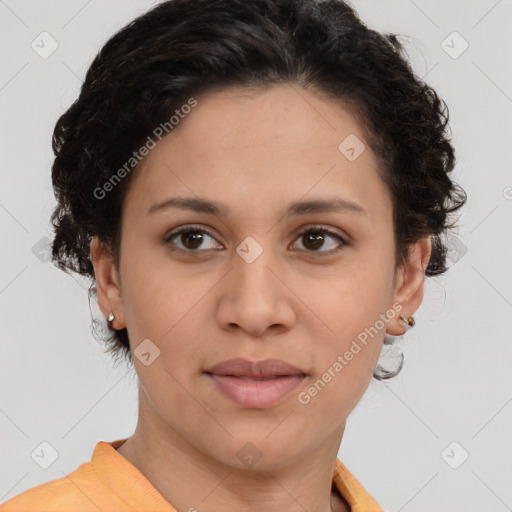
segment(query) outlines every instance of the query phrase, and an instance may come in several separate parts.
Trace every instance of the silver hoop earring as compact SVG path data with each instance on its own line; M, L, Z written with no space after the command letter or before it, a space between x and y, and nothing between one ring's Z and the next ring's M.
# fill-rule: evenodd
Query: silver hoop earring
M113 321L115 317L113 313L111 312L110 312L107 318L108 327L111 329L115 329L113 327Z

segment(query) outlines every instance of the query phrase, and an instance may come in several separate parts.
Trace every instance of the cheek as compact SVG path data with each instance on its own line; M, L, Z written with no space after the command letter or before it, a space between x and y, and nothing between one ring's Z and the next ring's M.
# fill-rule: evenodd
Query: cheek
M341 349L346 341L355 337L365 328L374 324L389 303L392 279L387 268L382 268L374 258L356 257L352 255L342 265L335 267L328 273L317 273L306 280L304 277L296 278L293 289L308 307L302 307L304 320L311 324L314 320L318 332L323 332L326 345Z
M127 326L133 351L142 340L149 339L159 348L165 367L173 370L187 366L180 363L185 360L191 361L200 357L200 339L206 320L198 315L204 313L203 301L218 278L210 273L193 273L182 265L172 264L165 257L157 260L145 256L143 251L129 255L125 259L126 268L123 281L123 301Z
M316 366L318 372L311 376L298 401L308 407L313 415L315 410L320 414L325 414L326 411L336 411L335 416L341 420L347 417L360 400L367 388L378 360L384 335L379 332L373 336L363 330L350 328L333 342L324 344L321 350L321 359ZM351 331L355 335L349 335Z
M315 340L314 365L318 372L313 379L305 401L310 399L312 407L332 408L341 414L350 412L357 403L369 384L379 357L385 333L385 325L382 321L381 314L386 312L390 298L390 285L392 278L381 268L366 261L337 273L327 280L310 284L308 296L304 301L310 307L304 309L303 313L306 325L310 326L310 338Z

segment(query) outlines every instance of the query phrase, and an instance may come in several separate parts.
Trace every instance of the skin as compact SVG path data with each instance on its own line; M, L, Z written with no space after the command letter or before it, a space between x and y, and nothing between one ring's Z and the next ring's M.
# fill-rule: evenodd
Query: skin
M265 90L229 88L200 95L197 106L145 157L134 175L123 206L120 268L116 269L109 251L96 237L90 247L102 314L115 313L114 329L128 328L132 353L148 337L161 353L148 367L133 356L139 380L139 418L135 432L117 451L136 466L173 507L185 511L193 507L202 512L265 510L269 512L288 510L319 512L350 510L345 500L331 490L333 470L347 418L367 388L377 363L385 333L398 336L407 330L399 315L411 316L422 303L425 272L432 246L427 236L412 247L406 265L395 270L391 196L377 172L377 160L369 145L355 161L349 161L337 147L351 133L364 142L363 130L349 110L316 92L291 84L279 84ZM222 395L203 372L214 364L236 356L257 360L273 357L284 359L308 373L303 383L282 400L268 408L244 408ZM364 329L373 325L396 302L403 307L308 404L301 404L296 397L318 380ZM367 213L333 212L284 217L284 209L292 201L341 197L361 205ZM171 208L148 216L151 205L173 196L201 197L220 202L231 209L226 217ZM188 252L172 252L172 241L164 242L166 234L188 224L199 224L213 235L203 233L202 245L182 236L173 238L174 246ZM348 246L327 234L317 247L299 232L322 224L348 240ZM264 250L254 262L248 264L235 250L248 235L254 238ZM250 441L263 456L253 467L246 467L236 453Z

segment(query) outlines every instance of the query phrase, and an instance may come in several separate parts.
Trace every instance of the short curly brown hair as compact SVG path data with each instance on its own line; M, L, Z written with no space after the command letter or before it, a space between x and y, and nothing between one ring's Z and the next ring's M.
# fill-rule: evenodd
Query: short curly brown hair
M340 0L167 0L137 18L112 36L102 47L88 70L78 98L56 123L52 143L55 159L52 168L52 182L58 203L51 218L55 234L52 244L52 259L60 269L77 272L92 279L88 297L98 297L89 252L92 238L96 236L109 247L118 264L123 200L135 171L125 178L101 201L94 192L111 177L159 125L166 122L171 114L191 96L227 86L264 87L275 83L291 82L321 92L351 108L360 122L368 142L381 164L380 172L392 195L396 261L397 267L405 261L410 245L427 235L432 239L432 252L425 275L434 276L446 271L446 246L441 236L455 225L448 222L449 215L466 203L466 193L447 176L455 166L454 150L446 134L448 108L433 89L416 76L407 61L403 46L395 34L382 34L366 27L352 8ZM99 335L113 355L123 355L132 365L127 328ZM374 378L382 379L397 375L378 366ZM392 343L386 335L385 345Z

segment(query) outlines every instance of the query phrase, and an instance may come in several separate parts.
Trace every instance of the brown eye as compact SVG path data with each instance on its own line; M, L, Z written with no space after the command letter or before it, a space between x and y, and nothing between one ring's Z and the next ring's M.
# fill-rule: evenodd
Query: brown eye
M215 243L208 243L209 239L214 240L213 236L207 231L201 228L193 226L187 226L177 231L171 233L164 238L165 243L177 247L172 249L173 250L187 252L204 252L200 248L204 250L212 249L216 248Z
M197 249L203 242L203 235L198 231L188 231L180 234L181 240L184 246L188 249Z
M331 252L336 250L340 245L340 241L342 246L347 245L347 242L340 235L325 228L313 228L302 231L297 238L303 241L302 245L307 252ZM327 250L321 251L317 250L325 246L326 242L330 239L336 239L338 243L332 244L328 244L332 246Z

